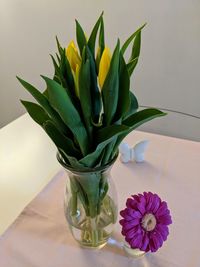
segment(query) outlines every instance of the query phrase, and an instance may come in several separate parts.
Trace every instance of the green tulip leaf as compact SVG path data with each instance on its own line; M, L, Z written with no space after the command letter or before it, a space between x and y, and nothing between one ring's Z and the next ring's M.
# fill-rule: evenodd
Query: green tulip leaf
M41 126L43 126L43 125L46 121L50 120L49 116L48 115L43 108L35 103L34 103L27 101L21 100L21 102L24 106L29 114L33 120Z
M90 63L88 59L87 59L85 63L82 61L79 74L79 89L80 101L85 124L87 129L87 131L91 141L89 142L92 142L92 136L93 128L91 123L92 111L92 105L90 89L91 90L90 70Z
M126 40L121 49L121 53L124 54L130 43L132 42L139 32L141 32L141 31L146 25L146 23L144 24L135 32Z
M93 218L97 215L97 210L99 199L99 185L101 177L101 175L97 172L98 173L94 173L90 172L92 173L82 173L80 176L76 175L75 178L78 182L81 187L83 193L84 191L87 201L88 201L89 213L90 217Z
M129 92L130 84L130 79L127 67L124 59L122 54L120 53L119 72L119 92L117 108L115 116L115 121L117 121L125 115L129 109L130 105L130 90Z
M66 56L65 48L60 51L60 56L61 56L60 60L59 65L57 63L55 59L51 54L51 56L54 66L55 72L54 77L53 79L64 87L68 89L68 93L73 104L77 106L78 108L78 99L75 92L75 87L74 80L69 62Z
M95 48L96 38L99 27L100 26L103 14L103 11L102 13L94 26L94 27L89 38L88 42L88 46L92 54L93 58L95 58Z
M102 94L104 109L104 113L105 123L107 126L111 124L114 118L117 108L118 103L119 87L119 39L116 46L116 47L112 56L112 57L109 70L102 88Z
M45 96L44 94L43 94L33 86L27 82L18 77L17 78L22 85L36 100L43 108L49 116L55 123L60 130L64 133L70 134L68 129L66 125L64 123L61 118L58 114L51 106L48 100Z
M48 90L46 88L43 92L43 94L48 100Z
M82 164L89 167L95 167L98 162L100 159L101 154L106 146L108 144L112 142L119 134L125 130L130 129L126 126L118 125L114 125L113 127L109 126L104 129L100 130L97 134L97 138L98 142L101 142L93 152L89 154L79 161ZM111 128L108 128L109 127Z
M138 58L139 60L138 56L137 58L134 58L134 59L127 63L127 67L129 75L130 77L132 74L132 73L134 70L138 62Z
M117 141L113 150L113 156L114 156L118 149L118 147L121 142L125 137L127 135L132 131L140 126L145 123L155 118L162 117L160 116L164 116L167 114L157 109L151 108L147 108L149 109L142 110L135 113L130 116L123 121L122 120L122 124L129 127L129 129L123 133L119 135Z
M166 115L167 114L157 109L153 108L149 108L147 109L141 110L127 118L122 122L124 126L125 125L131 127L131 131L132 129L132 127L138 127L142 124L148 121L158 117Z
M127 113L125 113L122 119L126 119L127 118L131 115L135 113L136 113L136 112L138 109L138 103L137 99L134 94L130 91L129 90L130 105L128 110Z
M100 143L109 138L112 137L112 142L110 142L106 145L105 150L104 156L102 162L102 164L106 164L110 161L111 161L114 156L113 153L113 149L115 146L115 144L119 135L127 131L129 128L128 126L115 124L103 128L98 131L97 135L97 139L99 143Z
M78 159L73 156L68 155L62 148L59 148L59 151L62 157L62 159L65 161L62 163L68 164L69 162L69 165L77 171L84 171L89 168L87 168L83 165L80 163L79 163Z
M72 190L72 195L74 191L75 193L76 191L77 196L80 200L83 205L86 215L87 216L89 216L89 205L87 196L82 187L78 181L75 176L71 178L70 177L70 181L73 189ZM77 212L77 206L76 207L74 210L74 216ZM76 204L77 205L77 202Z
M86 57L88 58L90 65L90 81L91 85L90 89L92 108L92 119L93 123L97 124L99 123L101 108L102 110L102 105L100 92L98 87L97 82L96 67L94 59L88 46L86 46Z
M60 64L60 60L61 60L59 55L56 53L55 52L57 60Z
M105 47L104 29L104 23L103 18L102 16L101 21L99 35L99 45L97 54L96 58L96 62L97 74L99 71L99 65L101 58L102 55Z
M46 121L43 125L43 127L49 136L58 148L60 148L68 155L73 156L77 158L79 158L81 155L80 151L75 147L73 141L67 137L62 134L51 121Z
M133 44L131 56L129 61L131 61L137 58L139 58L140 53L141 41L141 30L136 36Z
M63 52L63 48L61 46L57 36L56 37L56 42L58 51L60 55L61 56ZM58 57L58 56L57 55L57 57Z
M96 136L97 140L97 142L101 144L102 143L106 141L107 140L109 140L119 134L123 132L128 130L129 128L129 126L123 125L117 125L113 124L115 125L111 125L103 128L99 130L98 131Z
M128 66L129 75L131 76L138 62L139 57L140 53L141 41L141 30L136 36L134 41L132 49L132 53L129 61L127 65L128 65L127 68Z
M50 55L54 66L55 72L54 76L56 76L60 75L60 70L58 65L54 57L52 56L54 55Z
M45 81L47 85L49 97L49 100L54 109L55 109L74 135L80 147L83 154L83 155L87 155L90 146L88 137L87 132L85 128L81 118L77 110L74 106L69 96L68 91L59 84L53 80L46 77L42 76Z
M69 90L72 98L74 98L76 97L75 92L75 87L74 80L71 69L69 62L66 56L66 52L64 48L63 51L61 55L60 68L60 72L66 84L66 86Z
M77 20L75 20L76 22L76 36L79 49L80 53L81 56L82 54L82 52L84 47L87 43L87 42L84 31L83 30L81 26Z

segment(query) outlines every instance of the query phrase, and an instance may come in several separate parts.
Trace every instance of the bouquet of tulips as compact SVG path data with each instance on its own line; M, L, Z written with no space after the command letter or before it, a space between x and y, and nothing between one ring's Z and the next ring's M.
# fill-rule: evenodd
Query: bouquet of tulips
M34 97L38 104L26 101L21 101L32 118L37 123L43 128L55 144L65 164L80 171L90 170L107 164L113 160L117 155L119 145L125 136L142 124L152 119L165 115L162 111L152 108L150 108L138 111L138 103L134 93L130 91L130 78L138 62L140 53L141 39L141 32L145 24L135 32L121 45L119 39L112 54L109 49L105 44L103 15L102 13L93 28L88 38L78 21L76 21L76 30L77 46L72 40L67 48L63 48L57 39L58 52L55 56L51 56L55 71L53 78L42 76L46 83L46 88L43 93L27 82L19 78L18 79L28 92ZM98 213L97 207L100 200L100 193L102 188L99 189L101 176L94 179L89 179L76 181L84 192L82 200L88 208L88 216L95 217ZM132 47L129 60L126 61L124 55L127 49L131 45ZM96 41L98 38L98 47L96 50Z

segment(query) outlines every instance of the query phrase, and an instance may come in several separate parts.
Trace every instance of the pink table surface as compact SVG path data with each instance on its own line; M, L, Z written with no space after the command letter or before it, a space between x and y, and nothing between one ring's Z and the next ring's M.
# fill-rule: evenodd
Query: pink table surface
M118 246L109 244L101 250L95 250L81 249L73 239L68 229L63 212L63 198L66 176L65 172L61 170L38 196L27 206L14 223L0 238L0 267L54 267L79 266L96 267L125 266L147 267L151 266L158 267L199 267L200 265L200 194L200 143L157 135L152 134L148 134L150 145L146 157L146 162L139 164L134 163L122 164L118 159L112 170L112 175L116 185L118 193L119 209L123 208L126 199L130 194L146 191L150 191L158 193L162 198L168 202L172 215L173 223L170 227L170 234L167 241L161 249L156 254L148 254L141 258L136 260L128 259L122 250ZM120 227L117 223L112 237L120 243L123 239L120 233ZM133 136L128 136L127 141L131 144Z

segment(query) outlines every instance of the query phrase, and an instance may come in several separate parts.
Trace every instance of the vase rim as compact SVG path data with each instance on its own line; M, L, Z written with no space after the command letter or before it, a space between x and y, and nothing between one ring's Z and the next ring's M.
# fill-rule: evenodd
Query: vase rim
M64 160L59 152L59 150L56 155L58 162L66 169L70 171L76 173L74 172L79 173L86 173L97 172L105 170L112 166L114 162L115 162L117 158L119 153L116 154L116 155L111 161L104 165L97 167L93 168L85 167L87 169L83 170L78 168L75 168L65 163Z

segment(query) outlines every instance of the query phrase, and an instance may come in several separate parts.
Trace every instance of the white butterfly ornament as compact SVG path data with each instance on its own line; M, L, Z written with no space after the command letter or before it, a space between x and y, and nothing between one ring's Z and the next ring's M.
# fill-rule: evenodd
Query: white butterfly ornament
M123 142L120 144L119 149L120 155L121 153L120 159L122 163L127 163L134 160L138 163L140 163L144 161L145 156L145 152L147 148L149 141L147 140L143 140L145 141L142 141L137 144L132 148L131 148L127 143Z

